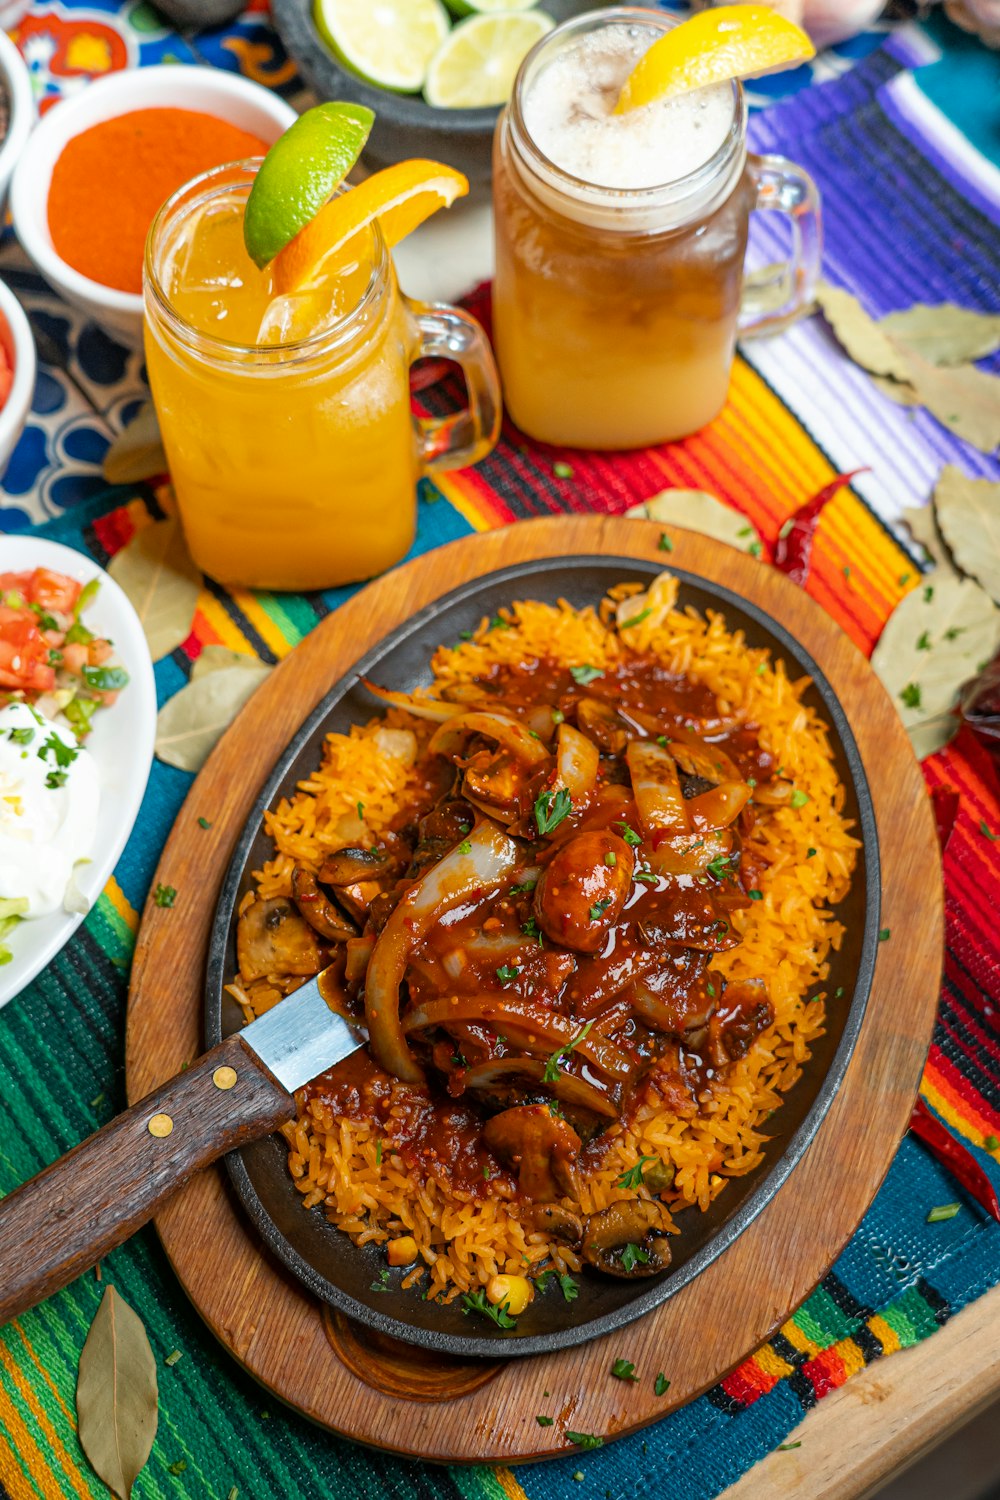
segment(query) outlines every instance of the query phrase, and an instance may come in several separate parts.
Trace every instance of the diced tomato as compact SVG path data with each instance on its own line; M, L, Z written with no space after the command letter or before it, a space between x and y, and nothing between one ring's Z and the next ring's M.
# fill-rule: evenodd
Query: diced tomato
M65 575L43 568L36 568L31 576L30 591L30 602L34 603L46 610L55 610L68 614L72 614L83 587L74 580Z
M9 573L0 574L0 593L19 593L28 604L35 604L47 611L55 610L68 614L73 612L81 591L81 585L67 576L49 569L37 568L31 572Z
M18 618L0 623L0 686L36 692L50 691L55 685L55 670L48 662L49 648L31 615L23 614Z

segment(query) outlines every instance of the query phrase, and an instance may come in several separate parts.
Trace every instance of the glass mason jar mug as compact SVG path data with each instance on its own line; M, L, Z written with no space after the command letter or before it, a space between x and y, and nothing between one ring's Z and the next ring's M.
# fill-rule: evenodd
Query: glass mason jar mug
M390 256L377 225L359 235L357 257L333 279L322 319L306 317L293 301L272 302L268 275L257 270L241 245L243 209L258 163L248 162L209 171L180 190L162 207L148 234L144 273L145 347L150 382L186 540L197 566L222 583L280 590L311 590L364 579L400 561L412 544L416 521L416 483L423 473L466 466L485 456L496 442L500 416L499 384L489 345L478 323L456 308L410 302L399 290ZM436 421L414 422L410 406L409 367L425 355L457 360L467 380L468 409ZM258 332L263 314L275 325L262 343Z
M585 128L618 130L623 117L611 117L606 78L585 78L606 46L630 49L622 80L635 57L677 21L645 10L623 7L589 13L557 28L540 41L521 66L510 105L498 121L494 150L495 247L494 340L509 415L527 435L549 443L595 449L639 447L689 436L716 417L725 403L736 337L779 330L811 299L819 273L821 238L818 192L807 173L783 157L747 155L745 98L739 84L721 86L732 97L731 118L722 143L702 165L658 185L613 187L566 171L551 158L562 153L550 130L547 155L529 129L536 92L551 88L554 61L579 69L564 127L570 133L581 115L580 82L593 83L600 104ZM793 258L774 278L791 291L780 311L762 313L743 292L743 269L751 210L776 210L791 219ZM662 162L670 164L670 138L662 141ZM609 176L606 154L600 176Z

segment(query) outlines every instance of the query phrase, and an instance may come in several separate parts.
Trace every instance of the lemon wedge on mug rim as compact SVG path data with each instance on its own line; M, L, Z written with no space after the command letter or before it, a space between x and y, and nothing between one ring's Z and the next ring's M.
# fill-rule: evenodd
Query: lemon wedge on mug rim
M274 295L287 295L315 283L326 262L376 219L390 250L441 207L446 207L469 191L468 179L454 169L433 161L414 158L386 168L328 202L275 259L272 269Z
M801 64L815 55L815 49L807 33L766 5L736 4L700 12L667 32L644 53L623 86L614 113L620 113L703 87Z

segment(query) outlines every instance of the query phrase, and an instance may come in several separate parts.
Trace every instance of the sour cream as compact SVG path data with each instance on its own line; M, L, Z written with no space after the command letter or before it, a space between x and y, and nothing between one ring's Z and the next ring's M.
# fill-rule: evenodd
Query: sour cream
M96 763L68 727L58 726L21 702L0 708L0 898L28 899L27 918L42 917L63 909L75 864L90 857L95 840L100 794Z

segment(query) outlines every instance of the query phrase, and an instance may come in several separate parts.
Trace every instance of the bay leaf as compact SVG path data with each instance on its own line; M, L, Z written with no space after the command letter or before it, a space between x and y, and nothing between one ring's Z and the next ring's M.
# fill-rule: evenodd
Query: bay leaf
M921 403L948 429L984 453L993 454L1000 446L1000 378L968 364L945 368L936 366L914 354L908 354L907 359L910 380Z
M977 583L936 570L902 600L889 619L872 656L872 666L890 694L920 758L924 758L947 743L959 726L953 712L960 688L1000 646L1000 609Z
M258 671L264 664L255 656L220 645L212 644L203 647L201 652L194 662L191 670L190 681L196 681L215 672L231 668L237 668L248 671Z
M898 404L907 407L912 407L920 404L916 390L911 384L872 374L871 379L873 384L885 395Z
M911 380L909 361L905 352L897 347L874 318L870 316L852 294L822 281L816 290L816 301L840 344L851 359L871 374L886 377L908 385Z
M162 444L157 416L152 402L144 402L131 422L114 438L105 454L102 464L103 477L111 484L128 484L137 483L167 473L168 464Z
M714 538L744 551L759 553L761 546L759 534L745 516L707 492L684 489L667 489L628 510L624 514L631 518L646 518L665 523L671 523Z
M182 770L195 772L199 770L222 735L272 670L267 664L257 663L251 668L230 665L194 678L165 704L158 714L155 744L155 753L159 759Z
M960 576L938 528L934 505L931 503L922 507L903 510L902 517L916 541L922 546L929 560L935 568L952 576Z
M79 1440L95 1472L121 1500L129 1500L133 1484L148 1459L156 1433L158 1392L155 1360L142 1321L113 1288L107 1286L80 1355L76 1394Z
M978 360L1000 349L1000 316L983 313L951 303L937 305L917 304L907 309L895 312L879 320L880 327L894 340L934 364L942 366L956 365Z
M1000 602L1000 483L968 477L953 464L943 470L935 491L934 504L938 527L959 568L977 580L995 601Z
M152 524L136 534L111 560L107 571L128 596L142 624L153 661L157 661L181 644L190 633L202 583L201 575L191 559L178 521L172 517Z

